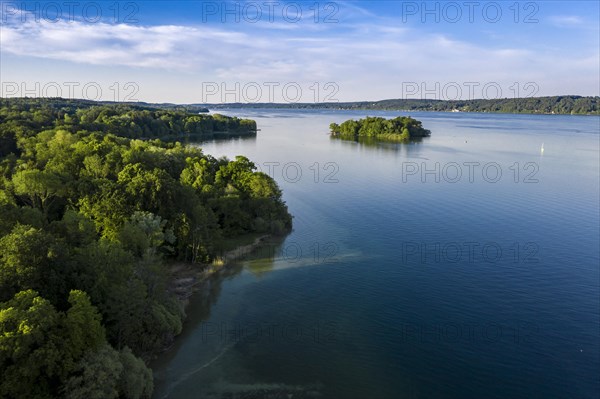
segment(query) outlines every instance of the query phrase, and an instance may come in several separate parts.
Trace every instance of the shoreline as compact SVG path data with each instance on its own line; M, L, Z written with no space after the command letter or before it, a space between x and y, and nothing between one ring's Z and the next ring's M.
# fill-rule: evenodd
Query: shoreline
M220 272L226 270L239 259L250 254L253 251L268 241L273 235L267 234L255 238L253 242L249 244L239 246L231 250L224 252L222 256L218 257L210 264L197 264L182 262L175 262L168 265L169 270L168 272L169 276L167 286L167 291L173 294L181 304L184 312L189 304L189 299L198 289L206 281Z
M252 243L239 246L233 249L226 251L209 264L201 263L196 264L188 262L173 262L167 264L167 292L173 295L177 301L183 312L182 325L185 325L190 298L208 284L210 284L211 279L218 276L222 273L230 270L236 263L236 261L248 255L256 249L267 243L274 236L270 234L265 234L254 239ZM153 363L160 357L165 355L174 345L177 339L182 334L183 330L180 333L174 336L161 348L152 354L149 360Z
M339 108L319 107L309 108L273 107L266 107L262 108L258 107L222 107L212 109L217 110L225 110L229 111L238 110L287 110L316 111L320 110L343 111L371 111L394 112L404 112L408 113L412 112L445 113L483 114L488 114L497 115L501 114L506 115L521 115L530 116L532 115L543 116L600 116L600 113L581 113L537 112L533 111L529 112L512 112L490 111L477 111L455 110L442 110L420 109L377 108Z

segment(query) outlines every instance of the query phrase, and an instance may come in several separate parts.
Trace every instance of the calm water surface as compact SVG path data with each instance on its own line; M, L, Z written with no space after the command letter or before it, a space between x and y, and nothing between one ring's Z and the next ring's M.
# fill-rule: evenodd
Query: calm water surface
M474 398L597 398L600 392L599 257L599 151L600 117L499 115L451 113L409 113L432 131L432 137L413 144L372 146L329 139L328 123L367 116L365 111L312 111L234 110L222 113L256 119L261 130L256 138L202 144L206 153L216 156L246 155L278 181L294 219L294 231L282 241L260 249L203 294L193 298L185 330L172 351L155 364L156 398ZM390 117L407 113L371 112L367 114Z

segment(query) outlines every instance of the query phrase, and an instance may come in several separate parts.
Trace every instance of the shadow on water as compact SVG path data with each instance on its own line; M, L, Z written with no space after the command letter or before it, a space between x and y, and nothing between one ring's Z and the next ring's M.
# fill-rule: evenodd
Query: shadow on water
M204 139L199 141L198 140L189 142L192 144L221 143L221 142L242 143L246 142L248 143L255 142L257 137L257 132L252 132L248 133L234 135L230 134L222 134L224 135L215 134L212 138L208 139Z
M250 131L246 132L215 132L211 134L193 135L188 135L177 137L168 136L168 137L161 138L162 141L173 142L177 141L183 144L189 144L194 145L210 143L215 143L230 142L234 143L255 142L257 135L257 131Z
M171 380L172 376L167 378L165 366L171 363L181 349L183 344L201 327L202 323L210 319L212 309L220 296L223 282L240 274L245 269L257 277L262 277L274 269L276 259L282 255L284 242L287 236L271 237L263 242L251 252L240 259L232 262L215 272L200 283L193 294L189 299L182 333L176 339L173 345L157 359L152 363L156 385L163 385L165 378ZM186 379L185 375L174 381L167 387L166 392L155 392L155 398L168 397L169 392ZM206 359L207 365L211 363L211 359Z
M363 137L356 140L347 140L331 136L330 141L340 143L341 146L350 149L357 149L361 151L383 154L395 154L407 158L413 158L424 159L420 155L422 149L422 145L426 143L430 140L430 137L421 137L412 139L406 142L386 142L370 137Z

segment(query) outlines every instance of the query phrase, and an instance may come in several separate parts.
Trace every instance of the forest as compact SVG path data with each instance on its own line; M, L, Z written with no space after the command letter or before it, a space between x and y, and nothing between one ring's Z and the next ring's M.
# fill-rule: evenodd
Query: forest
M98 132L136 139L158 138L169 141L189 139L199 141L219 137L233 137L256 134L256 121L214 114L210 115L189 111L186 107L158 108L146 104L100 103L85 100L20 98L0 99L0 117L2 121L2 130L0 130L0 143L14 147L16 134L25 134L51 128L60 128L75 132L79 131ZM0 147L0 156L4 148Z
M285 103L275 104L271 103L251 104L201 104L214 109L223 108L275 108L308 109L379 110L432 111L449 112L453 111L468 112L525 114L563 114L586 115L600 115L600 97L566 96L551 96L547 97L535 97L463 100L406 99L393 99L377 101L339 102L315 103Z
M184 313L180 303L167 291L166 263L173 260L194 263L199 267L215 258L218 240L250 233L283 234L291 229L292 220L276 182L241 155L232 160L205 155L200 148L151 138L167 136L180 137L190 133L212 134L215 130L256 129L254 121L219 116L198 115L179 110L143 109L125 105L96 105L88 102L17 99L0 101L0 365L0 398L149 398L153 390L153 376L147 363L181 331Z
M357 120L348 120L340 124L332 123L330 125L331 137L346 140L358 141L362 139L373 139L378 141L395 142L407 142L411 140L430 136L431 132L423 128L421 122L410 117L401 116L391 119L387 119L380 117L368 117Z

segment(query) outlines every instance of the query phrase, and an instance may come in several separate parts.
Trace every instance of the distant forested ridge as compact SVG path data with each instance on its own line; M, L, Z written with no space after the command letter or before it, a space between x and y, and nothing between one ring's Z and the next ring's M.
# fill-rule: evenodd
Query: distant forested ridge
M513 98L493 99L455 100L405 99L395 99L376 101L314 103L277 103L243 104L239 103L219 104L198 104L195 106L207 106L214 109L225 108L269 108L302 109L385 110L429 111L503 113L554 114L600 115L600 97L564 96L552 96L548 97Z
M398 142L406 142L411 140L430 136L431 132L423 128L421 122L410 117L401 116L391 119L387 119L379 117L368 117L357 120L348 120L339 125L335 123L330 124L331 137L341 139L358 141L362 139L374 139L379 141Z
M0 397L9 399L24 398L150 398L153 387L152 371L144 363L165 346L181 331L184 314L179 302L167 291L166 259L194 262L210 262L214 257L217 240L249 233L283 233L290 230L292 221L276 182L241 155L233 161L204 154L199 148L156 140L139 140L131 137L177 136L183 131L196 131L197 126L242 125L233 118L204 119L180 111L135 109L130 106L19 100L0 100L0 384Z

